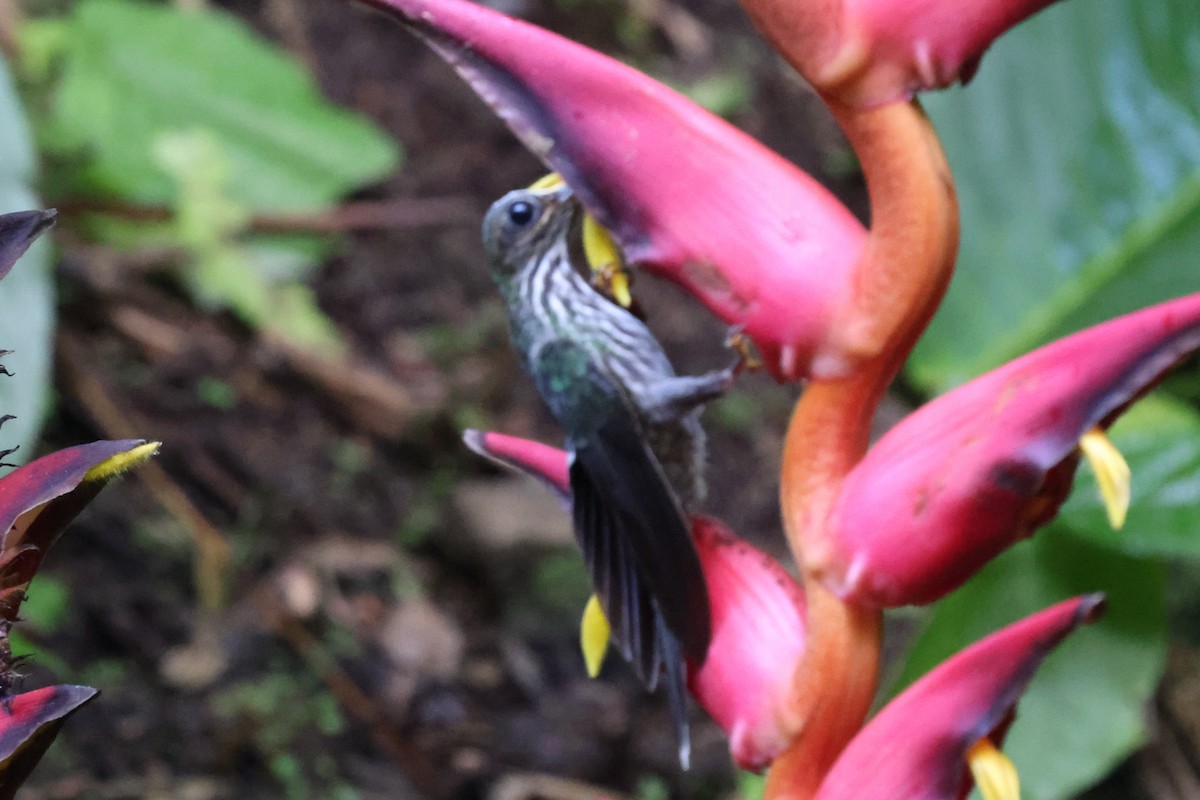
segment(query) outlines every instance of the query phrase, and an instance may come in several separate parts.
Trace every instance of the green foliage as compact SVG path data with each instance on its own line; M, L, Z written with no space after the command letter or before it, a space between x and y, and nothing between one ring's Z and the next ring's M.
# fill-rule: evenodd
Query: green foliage
M968 88L929 97L927 105L945 145L957 181L962 209L962 246L954 282L930 330L911 359L911 375L927 389L945 389L1064 334L1171 297L1200 289L1200 82L1200 51L1195 46L1195 4L1190 0L1163 0L1153 3L1095 0L1054 5L1002 39L985 57L979 75Z
M746 771L739 771L737 775L736 792L736 800L762 800L765 791L766 779L765 774L758 774Z
M577 554L569 549L548 554L539 560L535 568L531 587L534 598L547 612L573 623L579 618L591 593L590 583L585 569Z
M203 305L213 308L228 307L254 327L275 332L303 344L332 351L341 345L335 329L318 308L310 291L296 280L308 270L307 253L258 242L244 244L237 239L249 223L251 213L228 194L230 166L219 141L207 130L163 134L156 142L154 159L176 184L175 218L170 229L173 239L191 254L191 267L182 275L194 298Z
M395 145L368 122L325 101L300 65L223 12L128 0L86 0L74 6L69 17L31 21L22 32L25 71L48 99L37 121L40 144L58 167L48 182L57 196L106 198L171 207L174 216L168 225L136 226L136 241L181 247L191 258L183 279L200 304L231 309L251 326L272 330L302 344L327 349L338 346L337 335L301 281L323 249L313 239L250 237L247 232L254 213L319 212L362 184L382 178L396 167L400 157ZM108 239L129 239L128 226L108 224L94 228Z
M719 116L728 118L743 112L749 107L752 99L753 87L747 76L733 69L728 69L707 75L687 85L675 85L674 87L694 102Z
M198 129L212 131L230 160L230 192L235 199L253 210L318 210L338 196L395 168L397 157L392 142L355 115L327 104L300 65L250 32L243 23L217 10L182 10L175 6L128 0L86 0L75 5L69 18L31 21L21 37L32 68L59 72L43 133L45 146L60 156L87 155L74 171L74 188L152 203L170 202L174 191L170 179L150 158L162 135Z
M65 620L69 609L70 597L70 589L63 581L51 575L41 574L38 579L35 586L28 591L21 607L21 616L27 626L43 633L53 633L61 627Z
M32 448L50 402L50 382L54 309L54 290L51 272L49 243L44 239L35 243L0 284L0 349L13 350L1 360L14 377L0 376L0 413L16 415L0 429L0 447L22 446L22 450L6 458L10 462L26 460L33 452ZM0 213L38 208L42 205L29 186L35 175L35 155L24 112L15 92L6 64L0 59L0 168Z
M1070 797L1112 768L1144 739L1143 705L1157 683L1165 658L1165 569L1156 561L1134 559L1082 542L1065 526L1058 524L998 557L966 585L939 604L923 635L917 640L896 686L900 689L960 649L1003 626L1071 596L1101 590L1108 595L1109 607L1104 619L1071 635L1043 664L1020 703L1017 719L1004 747L1020 771L1023 799L1036 800Z
M226 411L231 409L237 404L238 398L237 390L229 383L210 376L204 376L197 382L195 391L198 398L204 403L214 408Z
M282 787L286 798L300 798L318 796L348 796L344 780L338 773L336 765L328 755L319 756L311 762L300 763L291 756L298 740L316 731L325 736L336 736L345 732L346 724L336 700L311 673L290 673L279 669L255 681L239 681L213 697L213 714L234 729L249 737Z
M945 302L909 363L909 377L929 391L944 391L1053 339L1126 312L1200 289L1200 92L1191 0L1165 0L1148 5L1098 0L1057 5L1021 26L989 52L972 86L929 98L928 105L956 176L962 209L962 243L958 268ZM1061 799L1097 780L1143 740L1142 712L1161 673L1165 622L1162 556L1200 555L1200 419L1190 406L1165 401L1143 401L1112 433L1133 469L1133 502L1124 532L1110 531L1090 468L1082 465L1075 490L1055 524L1000 559L941 605L903 670L906 681L1000 625L1077 592L1104 589L1111 600L1108 620L1071 638L1035 678L1007 747L1019 767L1028 798Z

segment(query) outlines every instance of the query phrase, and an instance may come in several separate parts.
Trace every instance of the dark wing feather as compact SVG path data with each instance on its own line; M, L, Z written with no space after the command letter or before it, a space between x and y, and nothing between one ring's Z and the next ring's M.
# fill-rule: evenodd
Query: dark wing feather
M637 626L623 630L644 648L655 650L654 610L660 612L668 629L680 640L685 654L697 663L703 663L710 637L709 605L705 580L684 514L656 459L642 435L637 419L621 404L585 443L577 441L570 469L575 531L584 552L604 556L588 564L595 585L623 589L601 599L609 616ZM597 542L608 543L608 547L596 547ZM628 585L636 580L642 587Z

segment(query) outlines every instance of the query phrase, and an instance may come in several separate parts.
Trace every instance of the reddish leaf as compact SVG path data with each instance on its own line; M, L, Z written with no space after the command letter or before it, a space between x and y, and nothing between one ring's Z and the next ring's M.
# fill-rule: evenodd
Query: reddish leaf
M0 800L10 800L52 743L66 718L98 694L97 690L85 686L59 685L36 690L0 700Z
M0 532L0 550L4 559L0 575L0 620L14 621L24 592L11 590L25 588L35 574L46 552L67 525L107 482L108 476L100 479L83 481L92 467L146 443L140 440L101 441L57 451L18 468L0 479Z
M40 234L53 225L56 219L56 211L51 209L43 211L23 211L0 215L0 278L6 276L14 264Z

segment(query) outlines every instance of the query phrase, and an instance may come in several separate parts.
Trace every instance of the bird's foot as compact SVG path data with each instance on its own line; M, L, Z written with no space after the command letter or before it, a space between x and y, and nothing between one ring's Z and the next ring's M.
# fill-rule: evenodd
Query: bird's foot
M742 326L735 326L730 329L726 336L724 344L737 355L737 360L730 369L730 384L738 376L743 373L753 373L761 370L765 367L762 359L757 355L752 341L744 332Z

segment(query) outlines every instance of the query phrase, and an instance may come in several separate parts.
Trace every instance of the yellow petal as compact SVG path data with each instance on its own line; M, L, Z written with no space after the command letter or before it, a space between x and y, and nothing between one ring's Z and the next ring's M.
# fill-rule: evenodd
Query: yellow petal
M140 464L156 453L161 444L160 442L150 442L136 446L129 450L115 455L93 466L84 476L83 481L90 481L107 480Z
M613 274L610 279L610 289L615 300L624 308L629 308L632 304L632 297L629 286L629 281L627 273L620 271Z
M1131 471L1123 457L1103 431L1099 428L1093 428L1080 438L1080 448L1095 472L1101 495L1105 505L1109 522L1114 529L1120 529L1124 524L1131 498Z
M611 630L607 619L596 595L592 595L584 610L581 626L581 647L589 677L594 678L598 676L606 653Z
M974 780L984 800L1020 800L1020 789L1017 771L1012 761L993 745L989 739L983 738L974 744L967 753L967 760Z
M553 189L557 188L565 183L558 173L553 172L544 176L536 181L528 187L531 190Z
M610 232L589 214L585 214L582 226L582 244L587 261L593 273L600 275L608 282L608 288L613 298L622 306L627 308L632 304L628 276L624 269L623 258Z

